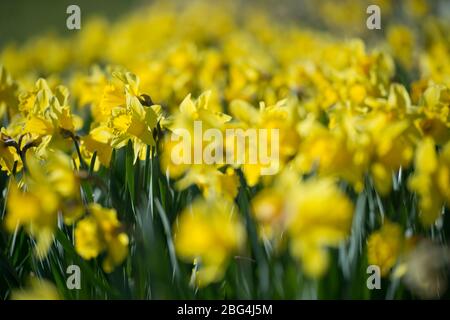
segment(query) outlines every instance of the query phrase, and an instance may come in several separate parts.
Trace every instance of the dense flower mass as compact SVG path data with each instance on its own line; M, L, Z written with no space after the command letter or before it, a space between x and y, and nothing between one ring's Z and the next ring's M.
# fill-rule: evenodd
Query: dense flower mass
M0 162L5 211L1 219L9 252L31 248L36 252L28 257L11 254L20 279L27 277L19 259L27 259L37 275L65 274L64 265L79 264L99 289L91 290L93 296L103 298L111 279L116 279L130 296L147 297L153 293L157 297L177 296L169 291L158 295L153 291L175 281L182 298L212 288L221 297L287 297L291 289L278 289L289 275L293 281L319 281L333 273L354 283L359 272L371 264L379 266L382 276L405 277L404 285L421 296L432 297L442 294L420 286L411 268L422 262L423 242L447 254L445 249L450 193L450 24L432 15L432 5L425 1L375 1L386 15L384 31L369 31L365 27L367 1L343 1L338 11L333 1L314 2L321 14L331 14L322 27L335 30L365 29L352 38L278 21L262 10L243 10L229 2L180 4L156 3L128 15L113 23L100 17L84 22L81 30L69 37L42 34L20 45L8 44L0 52ZM180 128L194 137L196 121L224 135L227 129L251 129L278 130L277 174L260 174L267 164L242 162L182 163L176 160L186 156L173 138ZM13 298L34 296L39 286L47 297L75 297L56 293L48 282L35 281L31 292L15 291ZM213 146L225 157L235 145L227 139ZM397 22L394 11L405 5L406 20L416 28ZM294 299L303 296L299 285L291 285ZM262 146L248 143L242 152ZM63 264L54 262L55 257L67 259ZM365 290L365 280L354 285ZM164 267L154 271L159 261ZM195 149L188 150L189 160Z

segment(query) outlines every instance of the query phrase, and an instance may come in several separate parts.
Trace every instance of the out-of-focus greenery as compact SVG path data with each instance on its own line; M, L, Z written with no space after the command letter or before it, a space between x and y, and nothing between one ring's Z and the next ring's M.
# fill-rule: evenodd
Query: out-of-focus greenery
M23 42L25 40L38 34L35 33L49 31L63 35L69 35L71 31L66 28L66 20L68 16L66 12L67 7L73 4L80 6L83 20L97 16L101 16L110 19L115 19L124 14L123 13L144 2L141 0L129 0L125 1L115 0L98 0L96 1L82 0L73 1L69 0L62 0L58 1L50 0L44 0L36 1L24 0L12 1L9 0L0 2L0 45L13 41Z

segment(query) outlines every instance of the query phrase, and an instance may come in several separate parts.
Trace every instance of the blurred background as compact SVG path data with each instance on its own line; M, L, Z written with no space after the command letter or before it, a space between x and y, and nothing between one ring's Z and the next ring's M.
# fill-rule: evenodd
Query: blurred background
M376 4L380 6L382 15L382 28L387 26L393 17L396 23L407 23L421 17L432 15L446 19L450 17L450 1L444 0L328 0L230 0L238 7L246 7L256 11L263 10L271 13L275 20L292 21L306 26L329 31L347 36L361 36L367 33L366 22L367 16L366 9L369 4ZM62 35L74 32L66 29L66 8L73 3L81 7L82 23L92 16L101 16L111 21L138 7L154 2L154 0L98 0L94 1L86 0L41 0L37 1L29 0L1 0L0 5L0 46L10 41L21 42L39 32L47 31ZM180 7L193 1L176 1L159 1L175 3ZM380 31L372 31L371 36L384 33L385 27Z
M0 45L10 41L16 41L20 42L34 35L38 32L49 31L59 34L63 34L73 32L66 28L66 20L68 16L65 11L69 5L75 4L81 7L82 22L92 16L101 16L113 20L143 2L148 3L152 1L132 0L98 0L94 1L88 0L40 0L36 1L30 0L4 0L0 2Z

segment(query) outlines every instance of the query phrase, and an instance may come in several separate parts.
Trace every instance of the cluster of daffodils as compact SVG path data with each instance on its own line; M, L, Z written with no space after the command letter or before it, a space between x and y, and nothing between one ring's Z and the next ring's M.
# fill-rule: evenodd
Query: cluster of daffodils
M74 243L77 253L84 259L102 258L105 272L110 272L127 258L131 227L120 223L127 213L117 212L105 203L99 203L87 187L95 175L109 170L115 151L125 148L132 153L135 168L150 157L158 158L163 176L179 193L189 190L196 198L177 213L172 230L175 251L179 258L193 266L192 283L200 287L222 280L233 257L250 255L248 225L255 222L259 240L272 248L271 255L289 251L307 277L322 277L330 267L330 248L344 247L351 233L357 195L362 193L375 194L378 202L407 193L403 201L418 203L408 225L401 225L398 208L388 213L377 207L364 215L375 214L376 230L366 230L370 234L364 246L370 263L380 266L383 277L389 275L396 265L403 267L397 274L408 274L408 256L449 209L450 197L450 58L449 25L427 15L426 1L414 1L412 16L421 19L428 16L422 31L399 25L389 25L385 39L374 39L376 45L370 48L360 39L342 39L323 32L308 30L292 24L275 23L267 14L253 10L243 13L231 4L206 4L202 2L181 6L158 3L113 23L98 18L84 23L81 30L72 37L40 36L22 45L9 45L0 52L0 114L2 122L0 145L0 167L9 180L6 196L7 210L4 224L11 233L22 227L36 243L37 255L44 258L51 247L56 230L63 224L74 227ZM229 129L266 129L279 131L277 173L269 175L260 174L267 163L179 162L173 157L193 159L194 150L180 150L173 136L180 128L194 136L195 121L224 134ZM224 140L217 152L229 153L234 143ZM333 12L332 1L324 1L319 10ZM379 1L383 8L392 8L395 1ZM238 199L248 199L249 208L244 208ZM407 82L401 77L400 70L411 75ZM329 23L339 24L339 15ZM415 37L426 39L423 46ZM260 147L247 144L247 149Z
M77 251L85 260L95 258L103 252L107 253L103 263L104 270L109 272L126 258L128 249L128 237L123 231L114 209L106 209L95 203L88 203L93 195L81 192L82 181L87 179L86 164L81 152L87 150L84 154L89 153L89 147L97 143L101 145L102 140L93 138L94 130L83 140L75 133L83 124L83 120L78 116L72 115L71 109L68 103L68 88L59 85L52 89L45 79L38 79L29 91L22 92L17 98L17 106L6 105L4 117L8 120L9 126L1 128L2 160L2 169L10 176L6 201L8 213L5 220L6 228L11 232L17 232L22 226L36 242L35 251L40 260L47 255L53 241L58 222L71 226L75 224L75 243ZM94 152L99 152L99 159L104 160L106 156L98 147ZM123 136L119 131L114 137ZM78 158L72 156L71 151L78 155ZM101 132L96 135L104 138ZM6 74L3 68L2 74Z

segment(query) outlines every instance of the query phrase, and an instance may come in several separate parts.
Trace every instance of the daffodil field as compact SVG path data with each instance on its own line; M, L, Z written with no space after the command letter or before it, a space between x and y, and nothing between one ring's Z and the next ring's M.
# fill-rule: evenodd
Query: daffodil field
M144 2L113 20L100 16L82 19L81 29L60 35L36 29L33 37L21 42L0 43L0 299L448 299L450 203L450 1L403 0L307 1L156 1ZM231 129L274 133L268 143L278 154L268 162L194 161L191 157L199 147L200 153L212 146L205 143L181 152L172 135L182 132L195 137L198 123L222 136ZM381 29L371 30L366 26L367 7L373 3L381 9ZM228 137L213 145L217 159L236 148ZM261 139L239 151L238 155L261 147ZM285 19L271 5L291 13ZM80 282L71 287L74 273ZM277 171L264 175L269 165Z

